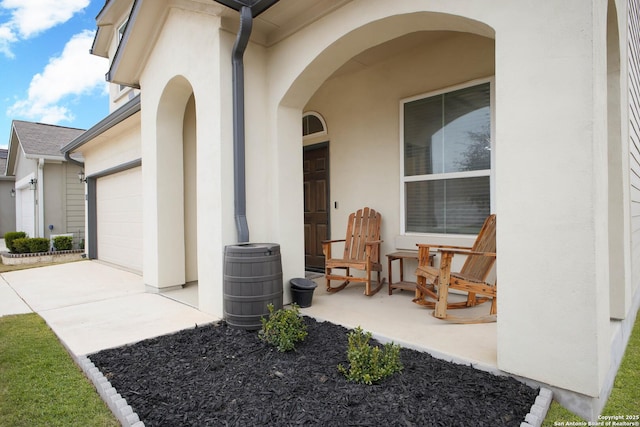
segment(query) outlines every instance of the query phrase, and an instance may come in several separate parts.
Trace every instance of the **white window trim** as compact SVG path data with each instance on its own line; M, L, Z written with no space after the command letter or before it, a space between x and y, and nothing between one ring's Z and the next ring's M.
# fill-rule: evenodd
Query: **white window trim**
M458 178L469 177L490 176L490 211L495 213L495 136L495 77L493 77L472 80L456 85L402 99L399 102L399 125L400 175L399 179L400 193L400 236L416 236L416 243L426 237L432 237L441 242L445 242L449 239L457 241L476 236L438 233L419 233L406 231L405 200L405 183L417 181ZM491 169L441 174L434 174L405 177L404 162L404 104L417 100L440 95L485 83L490 83L490 110L491 114L490 123L491 147Z

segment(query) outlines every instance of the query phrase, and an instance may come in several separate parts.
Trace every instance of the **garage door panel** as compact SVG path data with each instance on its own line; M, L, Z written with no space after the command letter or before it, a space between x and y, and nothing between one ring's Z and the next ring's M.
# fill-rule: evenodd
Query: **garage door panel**
M35 237L35 202L34 197L35 191L28 188L19 190L20 208L20 213L18 217L17 231L24 231L30 237Z
M98 259L125 267L137 271L142 272L142 187L141 168L140 167L99 178L96 183L97 235Z

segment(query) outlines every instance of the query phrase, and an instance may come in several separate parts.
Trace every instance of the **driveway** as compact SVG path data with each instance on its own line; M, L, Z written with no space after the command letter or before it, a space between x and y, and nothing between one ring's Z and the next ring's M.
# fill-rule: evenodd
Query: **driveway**
M141 276L95 261L88 260L0 274L0 316L4 315L35 312L42 317L74 355L83 355L174 332L219 320L192 307L154 293L147 293Z

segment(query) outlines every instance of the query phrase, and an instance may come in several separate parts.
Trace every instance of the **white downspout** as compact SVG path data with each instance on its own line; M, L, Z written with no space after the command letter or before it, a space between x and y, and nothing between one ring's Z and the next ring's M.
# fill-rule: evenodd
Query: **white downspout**
M38 220L37 237L45 237L44 234L44 186L43 171L45 162L43 158L38 159L37 182L36 184L37 188L37 192L38 214Z

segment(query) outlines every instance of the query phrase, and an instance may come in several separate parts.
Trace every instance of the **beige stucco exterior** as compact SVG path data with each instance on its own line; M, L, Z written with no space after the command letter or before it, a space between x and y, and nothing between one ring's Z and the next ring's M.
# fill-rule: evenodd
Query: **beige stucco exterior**
M500 279L497 358L498 369L574 394L576 412L593 419L609 393L622 349L640 302L640 231L640 212L632 208L640 199L631 182L634 168L630 130L626 1L584 0L529 2L506 0L417 1L355 0L330 3L335 6L299 25L266 32L261 21L245 54L247 213L252 242L278 242L281 246L284 281L304 275L302 145L329 140L331 183L331 237L341 238L348 213L366 204L383 213L382 254L423 241L461 243L473 241L473 236L425 236L402 232L400 105L402 99L478 82L492 83L492 139L491 210L498 215L498 264L494 275ZM168 289L198 280L200 310L222 317L223 247L236 242L233 207L231 56L238 16L214 2L183 1L141 6L128 43L111 75L119 85L125 80L141 90L141 112L82 147L88 175L141 157L143 178L144 282L152 290ZM303 142L300 119L307 110L321 114L327 125L327 136ZM149 41L132 37L145 31L153 36ZM112 25L118 26L129 11L125 8ZM138 51L145 51L144 60L134 64ZM282 14L292 2L281 1ZM162 19L142 19L145 13Z

